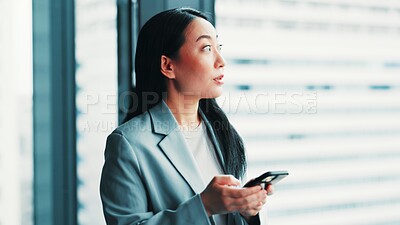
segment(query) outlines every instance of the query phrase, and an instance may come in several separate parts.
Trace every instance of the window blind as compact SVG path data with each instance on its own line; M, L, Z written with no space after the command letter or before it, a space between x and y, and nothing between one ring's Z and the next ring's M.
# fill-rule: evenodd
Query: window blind
M400 224L400 2L371 0L365 1L333 1L217 0L216 5L216 24L226 61L224 94L218 101L244 139L248 155L248 179L270 170L288 170L290 175L275 186L275 195L269 197L265 208L262 213L262 220L267 224L304 224L379 225Z

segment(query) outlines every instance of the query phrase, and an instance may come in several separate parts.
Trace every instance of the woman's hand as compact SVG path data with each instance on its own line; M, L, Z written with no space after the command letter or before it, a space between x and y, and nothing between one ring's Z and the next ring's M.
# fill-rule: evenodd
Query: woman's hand
M223 214L233 212L240 212L244 217L248 217L256 215L261 209L264 204L265 204L267 195L267 190L272 190L272 186L268 186L266 191L260 186L256 186L248 188L236 188L240 185L240 181L230 175L222 175L220 176L215 176L205 189L200 195L208 215L209 216L216 214Z

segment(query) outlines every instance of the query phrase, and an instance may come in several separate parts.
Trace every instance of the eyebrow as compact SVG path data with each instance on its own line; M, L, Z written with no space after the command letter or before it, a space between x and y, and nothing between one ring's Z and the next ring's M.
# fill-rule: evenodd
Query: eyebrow
M210 39L211 41L212 37L209 35L202 35L198 37L196 41L196 42L204 38L206 39ZM216 35L217 40L218 39L218 35Z

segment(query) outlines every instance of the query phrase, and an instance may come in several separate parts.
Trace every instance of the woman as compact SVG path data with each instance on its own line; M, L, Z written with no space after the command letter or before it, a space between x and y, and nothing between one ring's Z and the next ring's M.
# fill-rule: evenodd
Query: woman
M270 186L265 190L259 186L248 188L238 188L241 184L239 180L244 176L246 165L244 146L240 137L214 99L221 95L225 62L220 53L220 47L215 29L204 14L190 8L183 8L164 11L151 18L143 27L139 35L135 62L137 103L128 121L119 127L108 137L105 153L105 163L103 169L100 188L104 214L108 224L186 225L193 224L205 225L214 224L223 225L260 224L258 214L266 200L267 191L273 191Z

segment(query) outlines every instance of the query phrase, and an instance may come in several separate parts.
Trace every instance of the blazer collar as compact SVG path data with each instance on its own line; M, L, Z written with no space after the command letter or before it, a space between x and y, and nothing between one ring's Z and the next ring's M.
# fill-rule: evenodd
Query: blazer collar
M152 128L154 132L160 134L167 135L176 129L179 128L178 124L175 118L167 105L163 100L152 108L148 109L152 120Z
M165 135L165 137L160 141L159 146L174 166L191 187L195 193L199 193L204 189L206 184L203 183L195 160L179 128L179 126L175 118L167 105L163 100L161 102L149 110L152 122L152 128L154 133ZM225 169L224 160L219 142L209 121L201 110L198 111L207 128L207 132L210 139L213 144L220 164L223 169Z
M205 186L201 178L200 172L198 168L195 160L180 130L177 122L175 118L164 101L161 102L149 110L150 115L152 119L152 126L153 132L164 135L166 136L158 143L158 145L172 164L181 175L186 181L195 193L199 193L204 190Z

